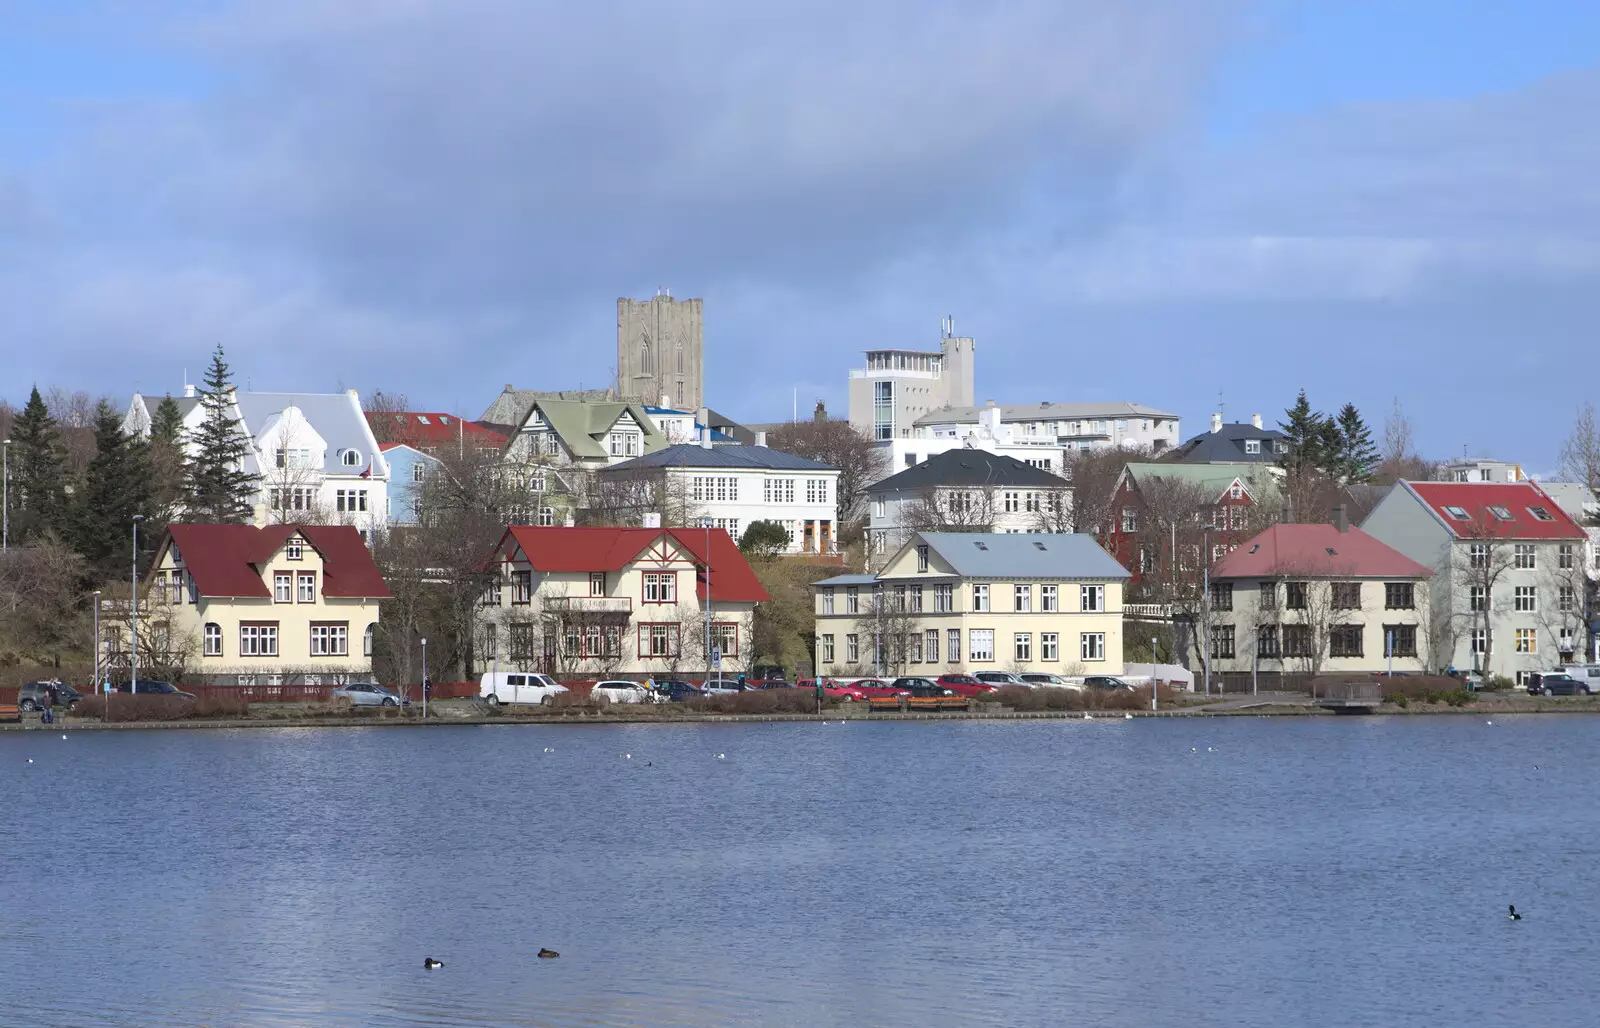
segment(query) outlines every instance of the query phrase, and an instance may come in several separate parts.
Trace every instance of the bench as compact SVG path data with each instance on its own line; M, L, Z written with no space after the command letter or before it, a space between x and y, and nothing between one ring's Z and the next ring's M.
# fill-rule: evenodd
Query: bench
M0 704L0 720L21 720L21 711L17 704Z

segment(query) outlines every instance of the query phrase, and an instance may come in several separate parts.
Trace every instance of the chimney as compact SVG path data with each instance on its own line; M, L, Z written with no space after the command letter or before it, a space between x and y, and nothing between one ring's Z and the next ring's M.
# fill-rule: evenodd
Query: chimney
M183 394L185 398L193 398L196 394L196 388L194 384L190 383L186 383L184 386L184 392Z
M1211 433L1215 434L1221 432L1223 423L1221 412L1214 412L1211 417Z
M1256 413L1251 415L1251 422L1254 428L1259 430L1263 428L1262 417L1259 413Z
M1338 532L1343 533L1348 532L1349 525L1346 506L1343 504L1337 504L1332 507L1332 523Z
M661 397L660 405L664 408L671 408L670 398L667 394L663 393Z
M1001 428L1001 410L995 405L993 401L989 401L985 408L979 412L980 430L987 432L987 437L991 439L999 439Z
M701 407L698 411L697 419L700 426L700 446L709 450L712 446L712 431L710 423L709 408Z
M764 431L756 431L755 436L755 445L759 447L767 447L767 433Z
M510 383L506 383L504 389L504 393L509 393L514 392L514 386Z

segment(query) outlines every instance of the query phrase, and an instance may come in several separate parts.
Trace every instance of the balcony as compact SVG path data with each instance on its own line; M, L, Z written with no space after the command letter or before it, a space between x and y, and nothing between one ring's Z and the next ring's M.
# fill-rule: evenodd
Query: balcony
M630 597L579 596L573 597L561 596L545 598L542 605L545 610L551 612L616 614L630 615L632 611L632 601Z

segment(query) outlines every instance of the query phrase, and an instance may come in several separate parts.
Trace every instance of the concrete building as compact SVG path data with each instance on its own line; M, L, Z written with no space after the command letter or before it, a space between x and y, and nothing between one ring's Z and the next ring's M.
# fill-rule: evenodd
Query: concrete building
M155 648L183 657L185 681L227 685L336 684L371 680L373 641L381 602L391 595L365 544L353 527L279 524L263 528L228 524L172 524L157 550L145 583L141 630L162 636Z
M1488 458L1477 458L1463 457L1439 464L1435 474L1435 481L1468 483L1476 482L1512 483L1527 480L1520 465Z
M703 376L703 304L701 299L675 300L664 290L651 299L639 301L626 298L617 300L617 394L622 400L692 410L704 405Z
M672 496L670 506L683 524L692 525L701 518L708 518L737 542L753 521L776 522L789 532L788 554L836 554L838 534L837 508L839 468L766 447L762 438L759 445L717 444L679 444L607 468L601 478L614 479L623 476L660 476L663 488L648 494Z
M939 350L879 349L866 351L867 367L850 371L848 414L850 424L881 442L911 436L915 421L924 414L943 407L972 405L974 392L974 339L953 335L953 320L946 318Z
M1314 673L1400 671L1419 673L1429 670L1429 586L1433 571L1345 521L1341 508L1332 524L1277 524L1251 537L1212 567L1210 596L1206 612L1209 632L1207 656L1214 671L1241 671Z
M1159 454L1177 445L1181 424L1175 414L1127 402L1064 403L1054 402L1000 406L989 400L984 406L952 406L931 411L917 419L909 436L915 440L961 440L987 437L1003 445L1043 450L1066 451L1106 447L1143 448Z
M1087 535L1027 535L915 532L876 575L843 575L814 584L818 675L924 675L991 670L1040 671L1069 675L1118 674L1123 672L1122 591L1128 573Z
M1582 561L1587 534L1537 483L1398 482L1365 520L1361 528L1374 537L1434 571L1429 630L1438 643L1430 647L1432 662L1516 679L1595 651L1586 620L1585 598L1590 582Z
M731 675L747 671L752 657L752 622L755 605L769 598L728 533L719 530L622 528L549 528L509 527L496 552L500 576L477 608L476 647L485 666L544 673L568 678L665 677L704 673L712 662L705 643L709 619L711 647L720 654L720 670Z

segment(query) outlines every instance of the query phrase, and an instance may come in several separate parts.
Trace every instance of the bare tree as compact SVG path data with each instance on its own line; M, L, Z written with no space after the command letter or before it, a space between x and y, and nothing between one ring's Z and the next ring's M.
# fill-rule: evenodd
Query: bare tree
M1482 662L1479 668L1486 678L1491 674L1494 646L1493 622L1495 613L1504 611L1504 599L1496 600L1497 588L1515 565L1514 543L1499 537L1491 528L1476 522L1459 533L1459 541L1453 545L1449 557L1451 582L1461 581L1466 587L1468 596L1467 610L1459 612L1458 616L1466 625L1471 639L1478 632L1483 640Z
M1063 466L1063 477L1071 483L1072 493L1065 513L1069 531L1091 533L1102 539L1109 533L1114 512L1116 491L1128 463L1153 459L1148 450L1111 447L1101 447L1085 450L1068 451Z
M872 662L874 675L899 676L905 672L915 649L922 646L920 618L908 600L910 583L879 583L869 600L863 617L857 620L856 627L867 647L866 656Z
M659 468L632 470L607 469L588 476L588 488L578 516L583 525L639 526L647 513L659 513L663 527L681 527L695 525L702 515L703 506L692 498L688 477Z
M780 426L768 433L768 447L837 467L841 471L837 483L837 509L841 544L849 544L863 533L867 512L867 489L889 475L887 452L864 432L850 425L847 421L813 421Z
M1541 561L1534 597L1536 620L1545 634L1554 663L1570 660L1583 651L1587 628L1588 597L1590 582L1584 563L1585 554L1583 544L1572 543L1564 551L1558 548L1553 568L1549 559Z
M1420 457L1413 449L1414 440L1412 424L1404 412L1399 399L1395 398L1392 410L1386 418L1383 431L1382 460L1372 480L1383 485L1402 480L1431 480L1438 464Z
M1582 483L1593 493L1600 493L1600 427L1597 428L1594 405L1586 401L1578 409L1571 434L1563 443L1560 453L1560 472L1564 480Z
M80 584L86 572L85 560L49 533L26 546L14 546L0 555L0 651L27 655L41 662L57 662L64 651L81 648L84 621L79 613Z
M322 497L323 474L319 467L313 467L309 455L303 458L296 454L291 446L292 439L289 423L281 424L268 444L261 449L264 470L261 477L261 490L266 502L265 507L266 519L269 524L300 524L319 525L354 524L354 514L338 514Z
M380 417L368 417L369 424L378 444L406 442L404 427L394 419L393 415L409 411L409 399L403 394L374 390L362 401L363 409L368 415L384 415Z

